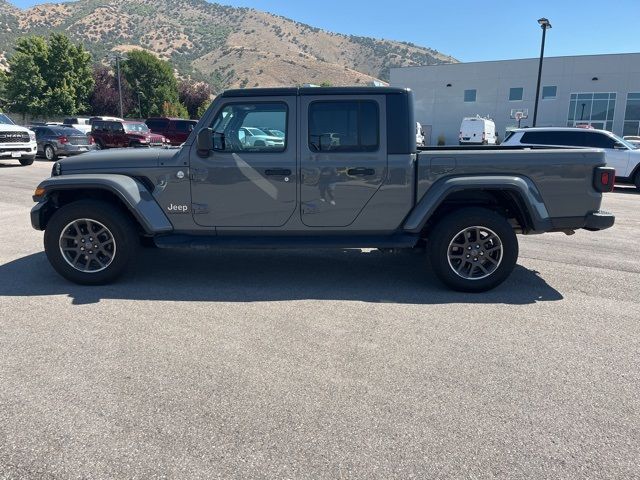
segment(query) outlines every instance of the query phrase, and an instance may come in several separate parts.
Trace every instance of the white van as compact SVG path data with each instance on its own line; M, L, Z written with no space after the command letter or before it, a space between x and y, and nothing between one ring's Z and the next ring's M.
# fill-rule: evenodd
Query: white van
M416 122L416 142L417 146L421 147L425 146L425 136L423 128L421 124L422 123Z
M475 117L467 117L463 119L460 129L459 141L460 145L471 144L481 145L482 144L487 144L496 145L496 130L494 121L488 118L477 116Z

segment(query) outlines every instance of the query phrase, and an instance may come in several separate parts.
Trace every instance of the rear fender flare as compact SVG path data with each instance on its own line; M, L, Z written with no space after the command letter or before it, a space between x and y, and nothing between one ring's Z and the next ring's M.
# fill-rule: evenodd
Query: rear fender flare
M533 224L534 231L548 231L551 227L551 222L548 211L540 193L534 183L528 177L500 175L496 176L468 176L450 177L442 179L433 184L417 204L404 222L403 229L410 233L420 233L439 206L453 193L466 190L499 190L512 192L518 195L522 201Z

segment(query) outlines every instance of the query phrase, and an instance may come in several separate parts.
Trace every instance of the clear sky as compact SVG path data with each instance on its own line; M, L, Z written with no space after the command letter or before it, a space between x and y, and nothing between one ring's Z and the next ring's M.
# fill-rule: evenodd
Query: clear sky
M315 26L336 32L408 41L433 48L464 61L476 61L533 57L538 56L541 32L536 20L543 16L549 18L553 27L548 33L546 56L636 52L640 52L640 0L617 0L606 2L599 0L494 0L490 1L474 0L401 0L397 1L363 0L325 0L312 2L307 0L225 0L219 3L254 8L282 15ZM17 6L24 7L46 2L34 0L9 0Z

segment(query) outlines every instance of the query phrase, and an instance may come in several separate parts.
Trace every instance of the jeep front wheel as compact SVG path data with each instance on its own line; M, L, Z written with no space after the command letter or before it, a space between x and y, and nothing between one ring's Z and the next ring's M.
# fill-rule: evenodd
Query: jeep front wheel
M429 253L432 266L439 280L454 290L469 292L480 292L489 290L499 285L511 274L518 257L518 242L513 228L504 217L493 211L482 208L465 208L451 213L437 224L433 228L429 243Z
M130 219L122 212L108 203L91 200L83 200L61 207L52 217L48 223L44 238L45 252L54 269L65 278L76 283L86 285L101 285L111 282L123 273L128 264L134 257L139 241L136 230Z

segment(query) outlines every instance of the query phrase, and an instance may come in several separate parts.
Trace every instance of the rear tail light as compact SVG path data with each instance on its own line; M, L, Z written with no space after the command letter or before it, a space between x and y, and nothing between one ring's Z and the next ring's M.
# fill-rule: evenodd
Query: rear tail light
M68 137L64 136L60 136L59 138L58 136L58 142L61 144L65 144L69 143L69 141Z
M88 135L89 143L90 145L94 145L95 144L95 140L93 136L92 135Z
M594 171L594 187L596 191L601 192L609 192L613 191L615 183L615 169L610 167L597 167Z

